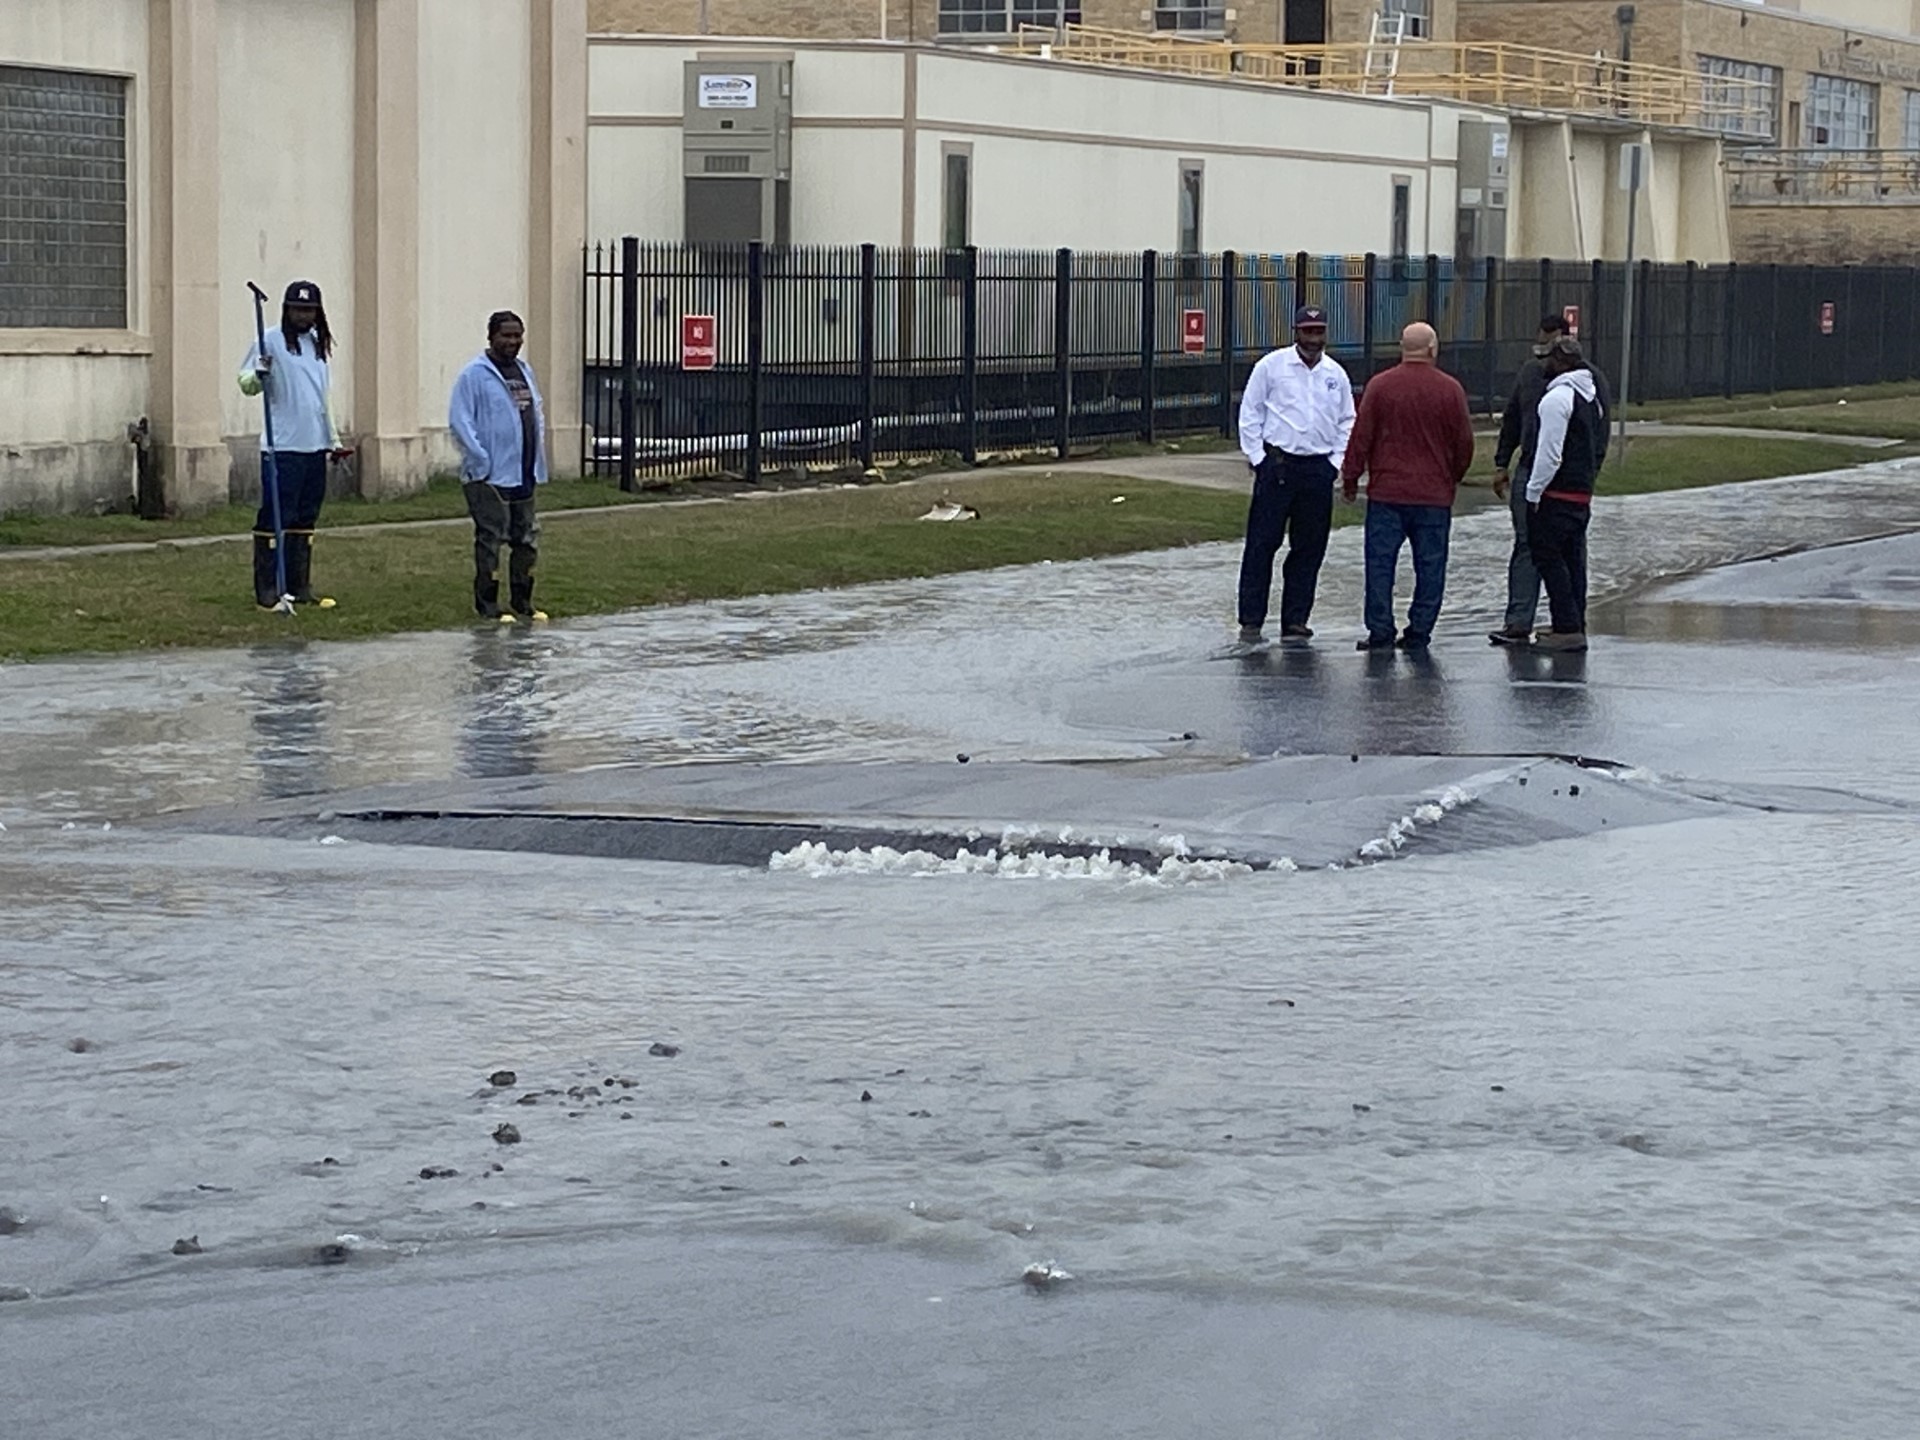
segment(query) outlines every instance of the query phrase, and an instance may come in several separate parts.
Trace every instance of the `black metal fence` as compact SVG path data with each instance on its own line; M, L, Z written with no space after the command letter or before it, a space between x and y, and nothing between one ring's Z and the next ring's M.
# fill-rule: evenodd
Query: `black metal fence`
M906 250L877 247L699 248L636 242L590 246L584 258L585 473L637 479L728 472L756 480L768 469L870 467L878 460L952 453L970 464L989 451L1052 449L1064 456L1077 443L1233 430L1236 398L1257 358L1289 340L1295 306L1315 303L1329 313L1331 349L1359 386L1396 360L1400 328L1423 319L1440 331L1442 365L1461 380L1477 410L1497 411L1543 315L1577 307L1579 332L1597 364L1619 382L1627 269L1620 263L1275 255ZM1651 400L1862 384L1920 376L1920 267L1641 265L1636 276L1632 399Z

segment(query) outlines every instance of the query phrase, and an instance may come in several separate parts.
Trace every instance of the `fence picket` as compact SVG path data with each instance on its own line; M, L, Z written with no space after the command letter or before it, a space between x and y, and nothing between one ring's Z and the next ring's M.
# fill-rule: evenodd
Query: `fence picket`
M1297 303L1327 308L1333 353L1362 387L1405 322L1424 317L1440 331L1443 365L1465 385L1476 410L1498 413L1544 311L1580 306L1581 338L1602 368L1617 370L1624 271L1619 263L1458 264L1449 257L1317 257L1301 252L1192 255L1000 250L953 252L872 247L711 247L613 242L583 247L583 472L601 476L671 477L870 465L881 461L1069 447L1145 434L1163 437L1232 430L1236 388L1259 355L1289 341ZM1715 389L1728 394L1909 379L1920 360L1906 320L1920 316L1920 268L1686 266L1642 264L1633 398L1664 400ZM712 317L710 368L687 368L681 337L687 316ZM1185 312L1204 315L1204 342L1187 349ZM1825 304L1835 306L1832 334L1820 324Z

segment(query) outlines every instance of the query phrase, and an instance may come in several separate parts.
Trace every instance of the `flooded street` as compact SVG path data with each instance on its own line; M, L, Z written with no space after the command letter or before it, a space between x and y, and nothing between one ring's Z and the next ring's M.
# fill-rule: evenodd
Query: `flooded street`
M459 634L0 667L0 1059L13 1097L0 1122L0 1429L38 1437L394 1434L526 1435L919 1435L1898 1436L1920 1402L1920 1121L1919 826L1920 590L1912 542L1846 543L1920 528L1920 466L1898 460L1838 474L1602 502L1593 522L1597 642L1588 657L1516 657L1484 641L1504 593L1505 513L1464 517L1432 658L1358 656L1359 529L1334 535L1310 649L1222 659L1238 549L1224 546L582 620L527 634ZM565 795L574 810L686 779L692 761L748 810L843 824L871 813L1139 838L1166 854L1183 803L1227 852L1293 863L1054 878L688 863L371 840L333 815L336 791L489 798ZM292 819L269 837L196 817L267 802ZM1020 1283L1035 1262L1073 1274L1044 1293Z

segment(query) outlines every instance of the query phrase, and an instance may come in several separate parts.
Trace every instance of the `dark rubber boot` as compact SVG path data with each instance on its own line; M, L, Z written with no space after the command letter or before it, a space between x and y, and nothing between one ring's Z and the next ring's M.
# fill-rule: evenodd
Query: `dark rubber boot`
M273 535L256 532L253 537L253 579L256 604L262 608L272 608L278 603L277 578Z
M497 619L501 613L498 602L498 577L490 572L476 571L474 583L474 599L476 612L483 618Z
M522 569L518 563L511 563L510 568L510 607L514 613L524 619L531 619L535 613L533 602L534 573L530 568Z
M288 591L297 604L309 605L318 603L318 598L311 589L311 562L313 538L311 532L290 532L284 536L287 547L286 562Z

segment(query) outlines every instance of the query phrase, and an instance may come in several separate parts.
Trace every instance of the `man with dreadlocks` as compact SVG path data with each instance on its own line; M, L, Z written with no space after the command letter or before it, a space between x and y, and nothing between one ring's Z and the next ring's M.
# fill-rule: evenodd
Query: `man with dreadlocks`
M325 497L328 462L352 453L341 441L331 408L330 372L333 338L317 284L297 280L286 289L279 328L265 331L265 349L256 341L240 369L239 386L250 397L266 392L274 423L273 470L277 479L287 587L296 603L331 607L334 602L317 598L311 586L311 554L315 526ZM274 547L276 541L271 497L263 492L255 523L253 572L256 604L271 609L278 601Z
M532 603L539 531L534 490L548 480L543 403L531 367L519 357L526 336L522 319L511 311L498 311L488 318L488 348L467 365L455 382L450 403L450 429L462 457L461 478L474 528L474 604L479 616L506 624L547 619ZM508 610L500 609L498 583L499 552L503 541L510 549Z

